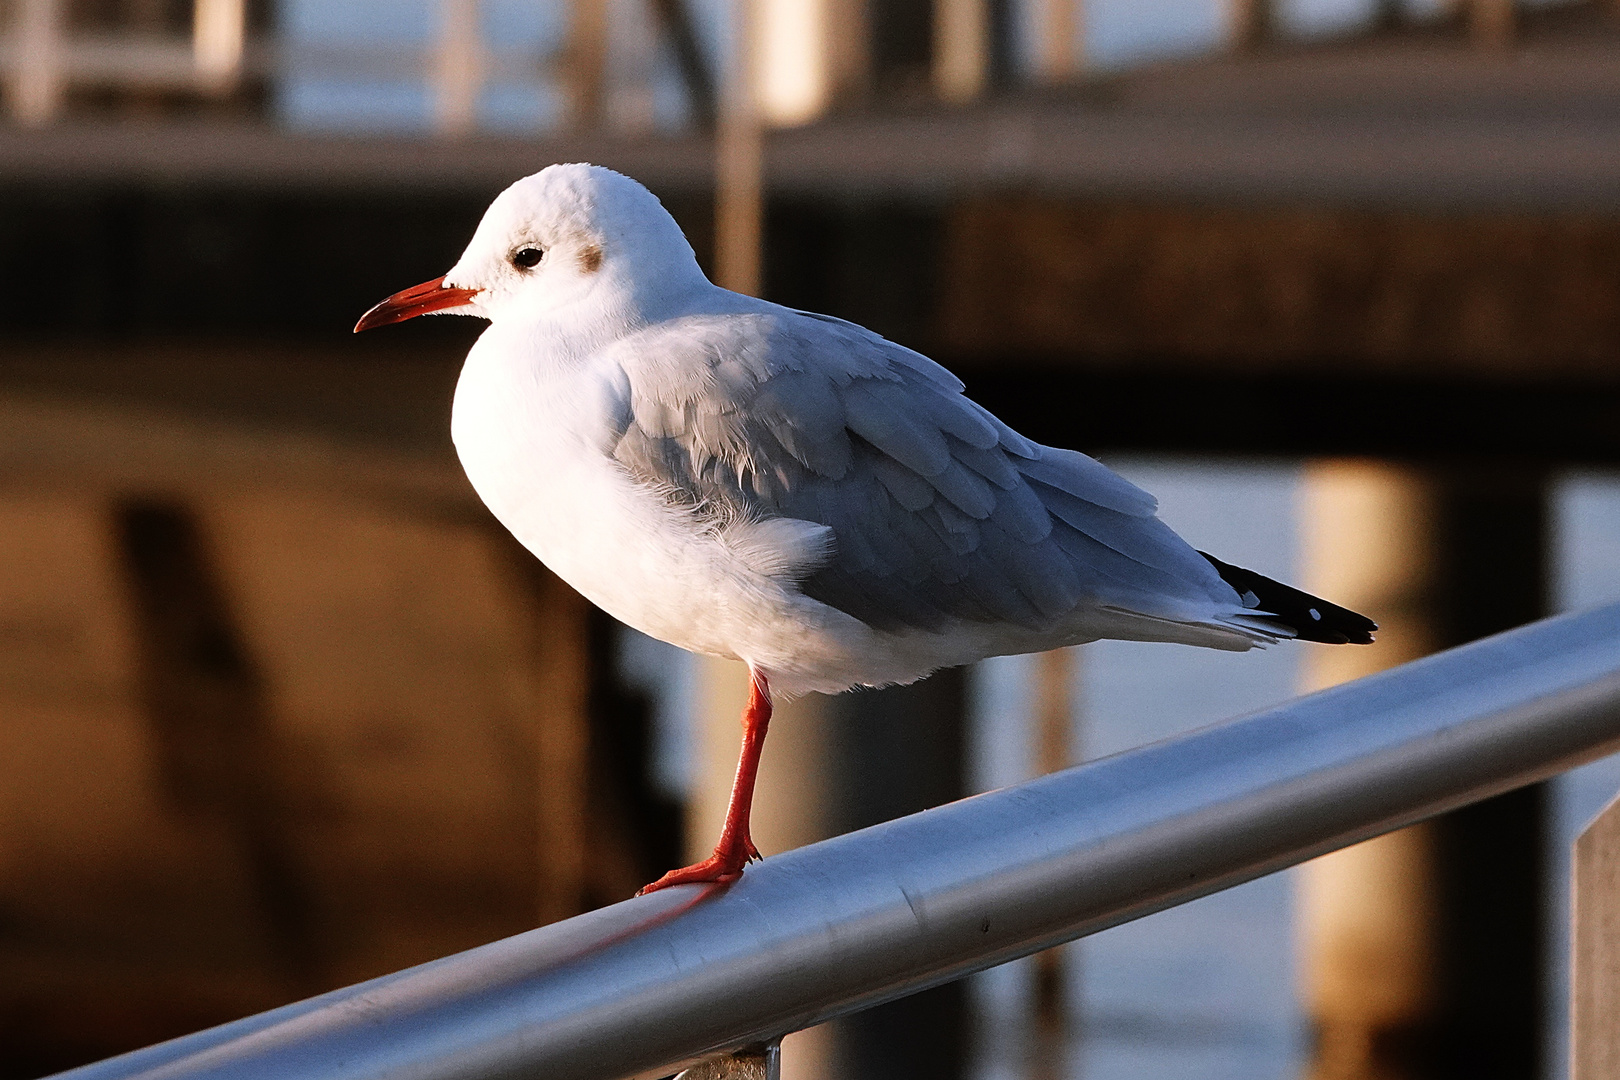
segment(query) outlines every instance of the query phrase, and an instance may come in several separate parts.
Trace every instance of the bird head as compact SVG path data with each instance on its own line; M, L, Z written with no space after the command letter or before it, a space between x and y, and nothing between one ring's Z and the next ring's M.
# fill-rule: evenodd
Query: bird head
M499 195L488 208L463 254L446 275L394 294L364 313L354 328L356 332L426 314L465 314L499 321L509 318L540 318L606 296L644 309L660 297L704 280L682 231L653 194L636 181L605 168L586 164L558 164L516 182Z

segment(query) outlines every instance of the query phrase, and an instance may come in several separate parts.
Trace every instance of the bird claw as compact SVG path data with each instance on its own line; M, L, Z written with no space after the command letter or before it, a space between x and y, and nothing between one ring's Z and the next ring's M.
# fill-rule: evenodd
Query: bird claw
M680 884L728 884L740 878L746 865L763 857L751 840L746 839L739 845L725 845L701 862L671 871L639 890L636 895L641 896Z

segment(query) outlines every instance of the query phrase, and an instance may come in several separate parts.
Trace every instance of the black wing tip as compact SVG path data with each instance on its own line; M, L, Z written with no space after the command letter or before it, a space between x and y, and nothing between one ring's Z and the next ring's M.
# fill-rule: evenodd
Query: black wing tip
M1373 644L1377 624L1365 616L1249 570L1230 565L1200 550L1201 555L1214 567L1223 580L1241 595L1252 594L1257 600L1253 610L1277 620L1295 631L1297 639L1329 644Z

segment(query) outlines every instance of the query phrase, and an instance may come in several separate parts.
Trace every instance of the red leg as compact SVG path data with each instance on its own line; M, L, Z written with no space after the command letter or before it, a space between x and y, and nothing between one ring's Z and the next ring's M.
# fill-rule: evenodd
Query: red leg
M730 882L740 876L747 862L761 857L749 834L750 811L761 754L772 711L768 685L763 675L751 671L749 700L742 717L743 731L742 747L721 837L712 855L706 860L668 873L639 892L644 894L678 884Z

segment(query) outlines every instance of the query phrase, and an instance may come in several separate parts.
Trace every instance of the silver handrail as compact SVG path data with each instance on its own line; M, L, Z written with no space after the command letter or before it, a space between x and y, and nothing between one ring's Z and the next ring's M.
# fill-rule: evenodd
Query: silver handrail
M1620 605L1539 623L1193 733L766 859L728 889L684 887L625 902L399 973L63 1074L77 1080L515 1080L606 1080L650 1074L719 1050L755 1044L1192 899L1411 822L1537 780L1620 748Z

